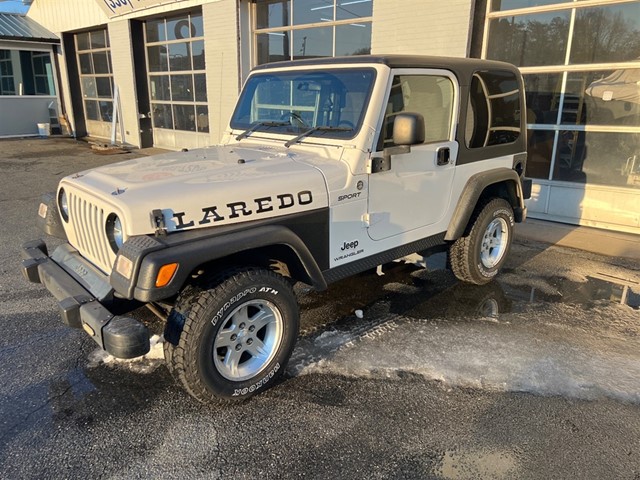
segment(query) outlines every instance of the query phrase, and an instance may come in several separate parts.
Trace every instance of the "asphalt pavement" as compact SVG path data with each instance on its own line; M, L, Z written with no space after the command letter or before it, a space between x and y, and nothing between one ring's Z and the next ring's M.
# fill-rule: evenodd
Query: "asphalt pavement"
M122 362L103 355L84 332L70 329L61 323L54 300L42 286L27 283L19 273L21 243L41 236L34 225L40 194L53 190L64 174L134 157L139 153L105 156L94 154L87 144L69 139L0 140L2 226L0 230L0 466L1 478L261 478L376 479L399 478L640 479L640 266L635 258L606 256L518 237L504 271L489 286L462 286L444 267L442 255L431 258L426 271L408 263L385 265L381 275L372 271L338 282L321 294L298 285L296 291L302 310L302 331L283 382L241 405L218 407L201 406L173 383L156 346L148 358ZM145 309L136 313L161 334L162 324Z

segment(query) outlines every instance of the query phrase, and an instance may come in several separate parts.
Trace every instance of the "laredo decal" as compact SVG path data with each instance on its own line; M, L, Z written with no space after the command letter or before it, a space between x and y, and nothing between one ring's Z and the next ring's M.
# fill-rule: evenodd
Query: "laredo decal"
M197 225L204 225L225 220L226 218L233 219L241 217L247 217L268 212L290 208L296 205L308 205L313 202L312 191L301 191L296 194L287 193L276 195L275 198L270 196L257 198L249 202L240 201L228 203L221 207L217 205L201 208L203 215ZM185 219L186 212L175 212L172 218L176 219L176 229L178 230L194 226L195 220Z

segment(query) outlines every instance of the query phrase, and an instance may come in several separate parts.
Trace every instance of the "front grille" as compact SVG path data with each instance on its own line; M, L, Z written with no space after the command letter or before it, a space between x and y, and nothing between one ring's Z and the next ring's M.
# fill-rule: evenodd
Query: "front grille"
M81 197L71 191L67 191L68 203L70 212L69 219L75 242L74 247L76 247L83 257L85 257L107 274L111 272L115 257L108 240L105 229L105 224L108 213L85 198Z

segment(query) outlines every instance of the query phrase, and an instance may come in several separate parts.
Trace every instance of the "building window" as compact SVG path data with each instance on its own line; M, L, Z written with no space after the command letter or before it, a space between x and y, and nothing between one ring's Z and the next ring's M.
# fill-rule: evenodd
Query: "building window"
M19 50L0 50L0 95L37 95L50 96L55 95L55 90L53 73L50 54L46 52Z
M75 35L81 86L86 119L93 121L111 122L113 118L113 77L109 39L106 29L95 30L95 31L79 33Z
M145 23L147 62L153 127L158 128L209 133L205 64L203 19L200 12L173 17L149 20Z
M50 55L45 52L33 52L31 57L33 72L35 95L52 95L53 90L54 90L52 82L52 69Z
M373 0L255 0L254 11L255 64L277 61L322 57L369 54L371 49L371 36Z
M16 95L13 73L13 67L11 57L11 51L7 50L0 50L0 94L5 95Z
M640 188L640 1L604 1L576 2L545 0L491 0L486 23L488 28L484 46L484 57L509 62L520 67L526 85L529 153L526 174L537 179Z

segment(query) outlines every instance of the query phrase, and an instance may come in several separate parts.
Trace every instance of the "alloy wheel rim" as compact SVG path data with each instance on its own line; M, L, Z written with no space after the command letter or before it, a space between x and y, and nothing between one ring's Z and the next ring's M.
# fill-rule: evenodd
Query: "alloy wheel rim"
M274 357L282 341L283 333L283 318L278 308L271 302L259 299L245 302L233 310L216 336L213 347L213 361L219 373L226 379L238 382L246 380L255 376L269 364Z
M495 218L488 225L483 236L480 252L480 258L482 263L485 268L494 268L502 259L505 253L508 241L508 226L506 221L502 218Z

